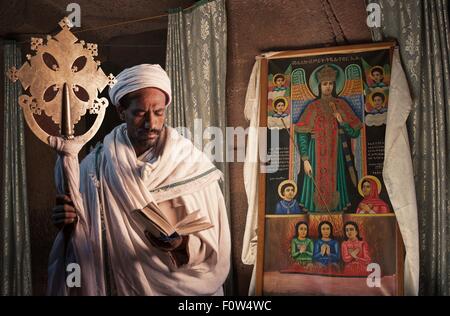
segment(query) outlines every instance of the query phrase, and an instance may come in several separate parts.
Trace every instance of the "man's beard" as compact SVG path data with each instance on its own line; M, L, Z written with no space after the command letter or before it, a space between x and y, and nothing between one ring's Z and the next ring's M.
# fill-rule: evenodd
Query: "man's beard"
M164 128L164 127L161 129L151 129L147 131L139 133L137 138L136 139L136 145L138 145L141 147L146 147L146 149L149 149L156 146L161 138L161 134ZM149 138L150 133L155 135L151 138Z

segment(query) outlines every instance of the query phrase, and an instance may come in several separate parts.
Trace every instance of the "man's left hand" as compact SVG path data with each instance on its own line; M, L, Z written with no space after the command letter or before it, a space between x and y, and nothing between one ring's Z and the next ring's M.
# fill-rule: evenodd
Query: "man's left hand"
M154 247L166 252L175 250L178 248L182 247L183 245L184 238L178 234L167 237L163 236L158 238L158 237L153 236L150 232L146 231L145 230L145 234L147 238Z

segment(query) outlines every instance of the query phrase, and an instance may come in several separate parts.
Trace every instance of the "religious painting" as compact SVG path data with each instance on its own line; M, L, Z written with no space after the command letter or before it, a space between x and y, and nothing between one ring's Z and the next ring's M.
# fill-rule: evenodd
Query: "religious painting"
M267 163L260 175L260 193L259 234L257 276L257 294L266 295L402 295L404 249L396 220L383 180L384 140L389 101L390 72L393 42L279 53L263 60L261 76L261 124L267 126Z

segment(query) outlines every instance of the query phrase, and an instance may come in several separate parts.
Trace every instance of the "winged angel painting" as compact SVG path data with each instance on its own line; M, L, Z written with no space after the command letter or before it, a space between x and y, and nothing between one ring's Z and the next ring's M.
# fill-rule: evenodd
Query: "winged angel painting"
M361 135L364 106L362 75L360 66L355 64L347 65L344 70L333 62L315 67L308 80L304 68L297 68L292 73L292 123L295 133L295 155L300 155L299 164L294 167L294 177L298 176L298 182L301 189L299 196L299 205L309 212L315 212L346 211L351 205L351 191L357 187L359 177L362 175L363 158L361 154L355 156L354 153L361 153Z

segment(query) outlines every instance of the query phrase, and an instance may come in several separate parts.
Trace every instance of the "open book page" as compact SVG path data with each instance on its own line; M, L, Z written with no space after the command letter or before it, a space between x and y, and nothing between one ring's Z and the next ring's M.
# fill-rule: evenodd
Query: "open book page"
M187 235L204 230L208 229L213 227L214 225L208 222L206 217L198 217L200 210L197 210L190 214L189 214L175 225L176 232L180 235Z
M200 210L194 211L193 213L189 214L174 225L172 225L159 207L155 203L151 202L141 210L136 210L132 212L132 216L141 228L141 229L149 231L153 235L159 238L161 233L166 236L170 236L176 233L184 236L204 230L211 228L213 225L207 221L207 217L199 217Z

